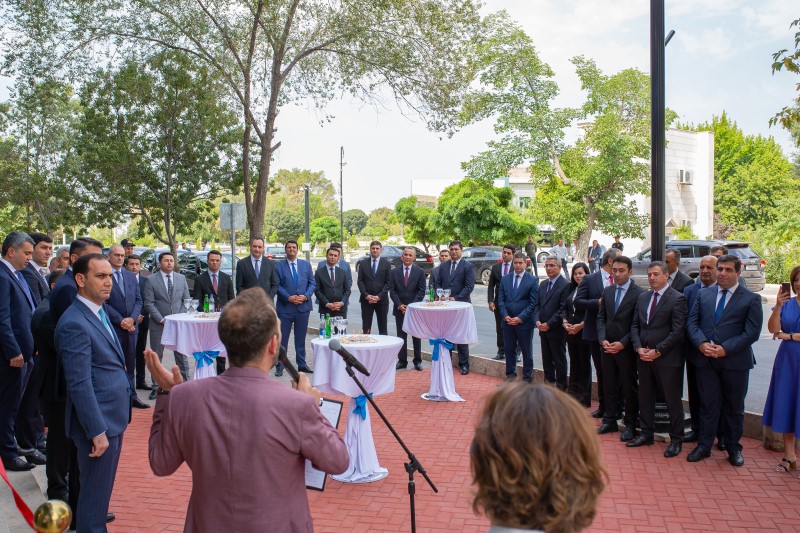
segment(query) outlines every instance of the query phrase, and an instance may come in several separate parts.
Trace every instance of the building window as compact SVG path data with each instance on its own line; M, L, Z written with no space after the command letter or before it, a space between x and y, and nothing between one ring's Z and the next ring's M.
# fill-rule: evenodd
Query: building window
M526 209L531 206L530 205L531 198L529 197L519 197L519 207L522 209Z

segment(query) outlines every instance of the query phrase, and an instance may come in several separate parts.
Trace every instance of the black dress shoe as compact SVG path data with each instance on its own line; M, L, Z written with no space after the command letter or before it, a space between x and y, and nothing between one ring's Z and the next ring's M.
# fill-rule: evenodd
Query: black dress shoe
M408 364L409 363L405 362L399 361L396 365L396 370L404 369L407 368Z
M598 409L594 411L589 415L593 418L601 418L604 416L604 412L603 410L598 408Z
M726 451L727 449L727 447L724 439L718 439L717 445L716 445L718 450L722 451Z
M501 354L498 354L491 359L498 361L503 361L505 360L505 356Z
M618 426L619 425L615 424L603 423L598 429L598 434L605 434L613 432L618 432L619 430Z
M2 461L3 465L7 471L26 471L35 468L35 465L26 461L21 457L15 457L17 458L9 459L3 458Z
M650 446L654 444L654 440L652 437L648 438L643 435L640 435L626 443L626 446L631 448L646 445Z
M421 362L415 362L413 363L415 371L421 371L423 370Z
M635 437L636 436L634 427L630 426L628 426L622 433L620 436L620 440L623 442L627 442L632 441Z
M153 390L154 387L151 386L145 383L139 383L136 385L136 389L139 390L145 390L150 391L148 390Z
M137 397L133 397L131 401L131 404L133 408L140 409L149 409L150 407L151 406L143 402Z
M283 368L276 368L275 371L275 377L281 377L283 374Z
M462 375L466 375L469 373L469 369L468 366L464 365L462 366L460 366L460 371Z
M47 461L46 459L46 455L42 453L38 450L34 450L34 452L28 455L24 458L30 463L36 465L45 465Z
M682 443L683 442L694 442L698 440L699 436L698 432L694 430L690 430L689 432L684 435Z
M298 371L301 372L309 374L313 374L313 370L306 366L300 366L299 368L298 366Z
M670 458L675 457L681 453L682 449L682 442L673 440L665 451L663 456L666 458Z
M700 445L698 445L693 451L688 454L687 459L688 462L698 462L703 459L711 456L711 452L707 449Z
M736 467L740 467L744 465L744 459L741 451L729 451L729 463Z
M523 381L527 383L532 384L532 377L522 377Z
M110 523L115 521L116 517L114 513L112 513L108 512L106 518L106 523Z
M157 397L157 390L155 389L153 389L149 395L149 399L151 400L155 400Z

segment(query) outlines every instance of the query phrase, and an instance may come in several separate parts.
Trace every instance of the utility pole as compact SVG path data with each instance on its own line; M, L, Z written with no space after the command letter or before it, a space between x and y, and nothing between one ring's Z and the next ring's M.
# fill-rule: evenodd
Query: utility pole
M340 207L340 242L344 246L343 229L343 168L345 164L343 161L344 150L342 145L340 148L340 181L339 185Z
M665 88L665 0L651 0L650 20L651 86L651 261L664 261L665 252Z
M305 244L306 252L305 250L306 261L310 262L310 253L311 255L310 246L310 222L309 199L309 195L310 187L307 183L304 187L305 213Z

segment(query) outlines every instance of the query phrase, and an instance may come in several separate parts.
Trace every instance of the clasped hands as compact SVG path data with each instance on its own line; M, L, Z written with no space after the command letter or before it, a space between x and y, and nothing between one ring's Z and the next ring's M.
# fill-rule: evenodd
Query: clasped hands
M133 318L128 317L124 319L120 322L120 328L130 333L134 332L136 328L136 323Z
M332 302L325 305L327 306L325 307L333 311L339 311L344 307L344 303L342 302Z
M707 357L714 358L721 358L726 356L726 353L723 347L720 345L715 344L711 342L705 342L700 344L698 348L703 355Z
M637 350L637 354L638 353L641 360L647 362L651 362L661 356L657 352L657 350L643 347Z
M541 332L547 332L551 329L547 323L542 323L538 320L535 324L536 328Z
M305 295L292 295L286 300L290 303L295 305L299 305L305 302L307 299Z
M601 344L601 345L605 353L612 354L616 354L624 349L624 345L620 342L609 342L605 339Z

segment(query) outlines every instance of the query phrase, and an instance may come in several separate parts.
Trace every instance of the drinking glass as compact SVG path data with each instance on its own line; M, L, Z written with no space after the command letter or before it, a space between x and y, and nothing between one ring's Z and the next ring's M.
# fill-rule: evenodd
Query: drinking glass
M191 312L197 312L199 308L199 300L197 299L192 299L191 302Z
M436 291L437 296L439 300L441 300L443 296L444 292L444 289L440 288L437 288Z
M340 336L341 322L341 318L339 317L335 317L333 318L332 319L332 324L333 330L332 334L334 338Z
M342 335L347 335L348 320L346 318L342 318L341 321Z
M183 307L188 311L186 312L190 312L191 298L184 298L183 301Z
M448 299L450 297L451 291L450 289L443 289L443 291L444 295L443 295L445 299Z

